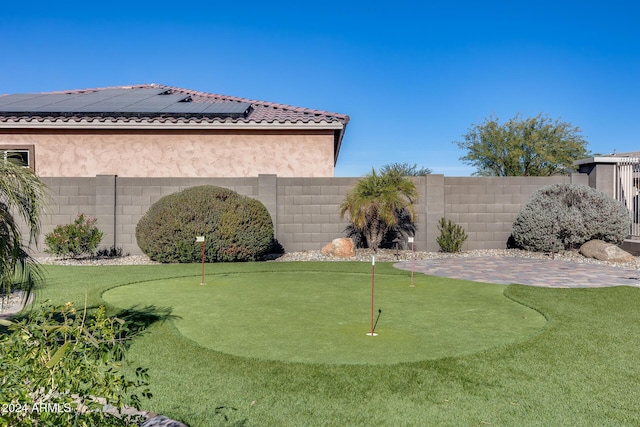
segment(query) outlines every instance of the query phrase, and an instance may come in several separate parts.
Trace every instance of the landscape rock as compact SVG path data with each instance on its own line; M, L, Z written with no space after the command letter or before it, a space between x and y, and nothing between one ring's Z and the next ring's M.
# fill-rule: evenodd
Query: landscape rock
M163 416L154 416L156 417L150 418L141 425L141 427L189 427L185 424L177 421Z
M616 262L630 262L634 261L634 256L615 245L601 240L592 240L585 243L580 247L579 251L583 256L603 261Z
M330 243L324 246L321 252L327 256L332 256L338 258L350 258L355 257L356 253L354 244L351 238L336 238Z

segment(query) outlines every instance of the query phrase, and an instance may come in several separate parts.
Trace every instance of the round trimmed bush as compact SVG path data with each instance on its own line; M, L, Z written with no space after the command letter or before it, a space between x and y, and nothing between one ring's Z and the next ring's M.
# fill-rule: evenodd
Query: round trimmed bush
M198 262L202 260L201 244L196 242L196 236L205 236L205 260L209 262L232 261L250 261L257 260L270 251L273 245L273 224L269 213L262 203L254 199L240 195L232 190L214 186L201 186L189 188L164 197L154 203L138 223L136 229L137 242L142 251L153 260L166 263L179 263Z
M620 245L630 232L630 216L624 205L601 192L587 186L572 184L554 184L540 189L533 193L529 201L520 212L513 225L512 237L517 246L527 250L545 252L578 248L584 243L594 238Z

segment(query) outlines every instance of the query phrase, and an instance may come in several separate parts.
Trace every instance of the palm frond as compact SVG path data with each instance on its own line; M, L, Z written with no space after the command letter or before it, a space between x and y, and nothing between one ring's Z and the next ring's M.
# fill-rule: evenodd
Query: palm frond
M42 276L38 265L28 252L27 246L24 245L18 219L24 221L29 232L29 244L35 242L40 231L40 217L47 199L46 186L30 169L24 167L12 158L0 161L0 293L4 299L9 296L12 290L21 289L28 295Z
M378 247L385 235L399 223L399 212L405 212L413 222L415 215L413 205L417 199L418 193L414 182L410 178L402 176L396 171L389 171L379 175L373 168L371 173L359 180L354 187L346 196L340 210L342 218L348 213L354 231L362 234L365 238L368 246L374 250Z

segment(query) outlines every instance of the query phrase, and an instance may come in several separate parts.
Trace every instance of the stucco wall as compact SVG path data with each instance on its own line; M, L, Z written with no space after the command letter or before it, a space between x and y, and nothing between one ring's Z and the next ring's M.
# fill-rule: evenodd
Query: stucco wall
M117 177L109 174L85 178L44 178L50 189L51 199L47 215L43 218L43 234L49 232L58 224L70 223L79 212L97 217L99 227L105 232L103 247L115 245L132 254L140 254L135 237L135 225L152 204L165 195L196 185L215 185L225 187L261 201L268 209L273 219L276 237L287 252L319 249L334 238L342 236L349 219L339 217L339 206L359 178L292 178L269 175L241 178L151 178ZM553 183L575 183L588 185L588 175L576 174L571 176L551 177L447 177L436 175L415 178L418 189L416 250L437 251L438 221L443 216L463 226L470 236L462 249L504 249L515 218L534 190ZM39 252L45 247L40 244Z
M126 177L205 177L214 176L245 177L260 174L275 174L282 177L304 176L313 177L332 177L334 172L334 137L332 131L315 130L283 131L256 130L161 131L41 131L17 133L6 131L0 134L0 146L19 145L35 145L36 173L42 177L93 177L104 174Z

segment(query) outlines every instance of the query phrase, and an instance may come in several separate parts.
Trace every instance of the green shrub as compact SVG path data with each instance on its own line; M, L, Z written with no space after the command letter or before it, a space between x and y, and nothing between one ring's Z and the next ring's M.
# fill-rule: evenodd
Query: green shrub
M136 368L136 379L128 379L123 373L126 350L133 334L123 319L105 316L105 309L101 307L92 315L83 310L77 312L71 303L61 306L46 306L30 312L27 318L19 322L12 322L0 319L0 324L7 328L6 333L0 333L0 370L2 374L0 404L3 409L0 415L0 426L123 426L136 419L116 418L103 410L106 404L119 408L125 405L141 406L141 400L136 392L149 399L152 394L145 388L148 384L147 369Z
M442 252L454 253L460 251L464 242L465 242L468 237L462 226L442 217L439 222L438 229L440 232L440 236L436 239Z
M572 184L554 184L540 189L533 193L529 201L520 212L513 225L512 237L517 246L527 250L545 252L579 248L584 243L594 238L617 244L621 244L630 231L630 216L624 205L601 192L587 186Z
M97 219L80 213L72 224L63 225L59 225L50 233L45 236L46 252L61 256L77 257L84 254L93 255L96 249L103 237L103 232L99 230L95 225Z
M201 258L201 244L195 242L196 236L205 236L205 258L206 262L258 260L270 251L274 243L272 221L269 213L262 203L254 199L240 195L232 190L213 186L201 186L190 188L164 197L154 203L137 224L136 235L138 247L153 260L160 262L199 262Z

